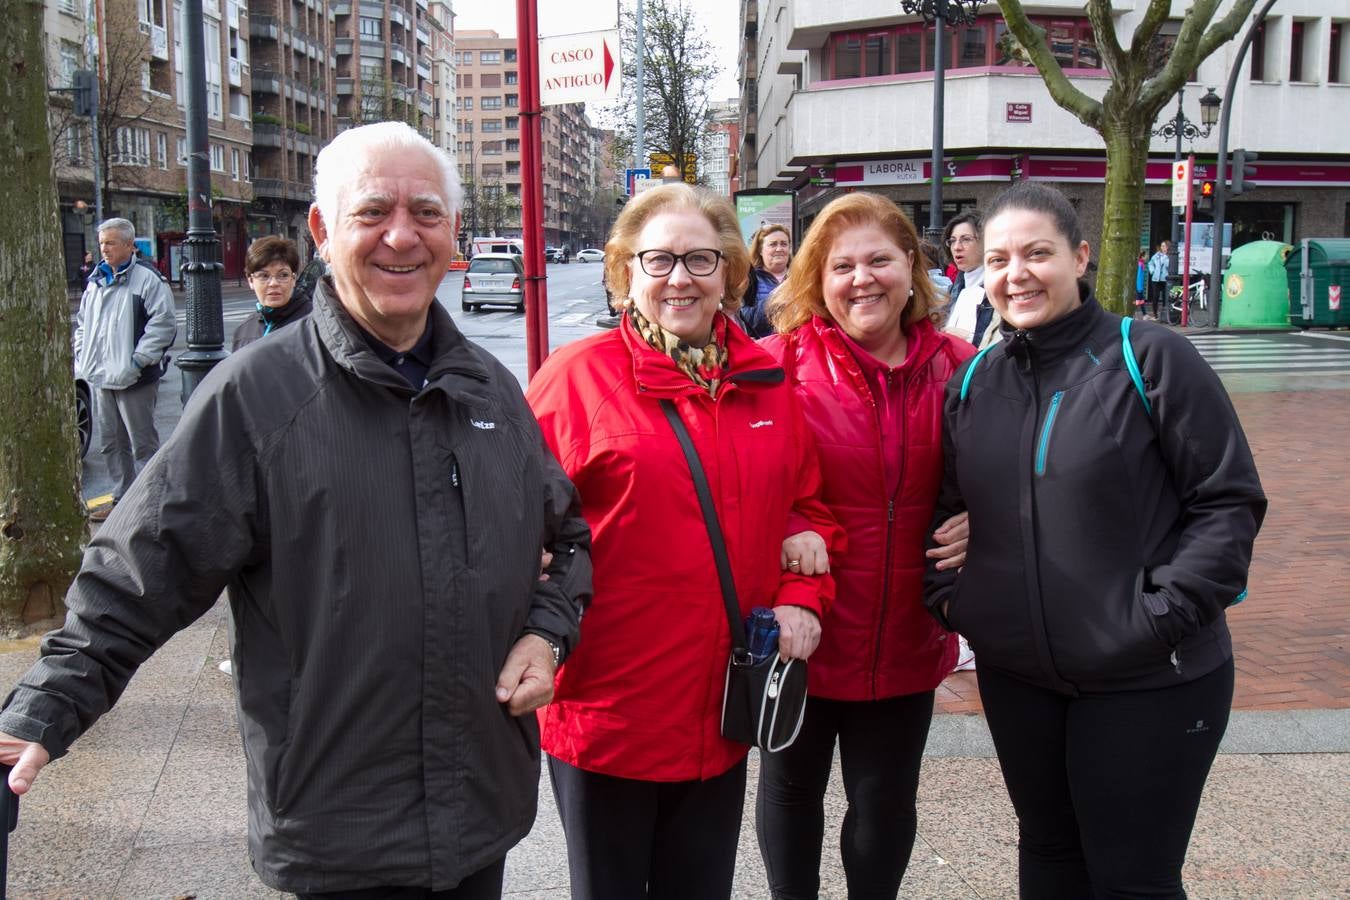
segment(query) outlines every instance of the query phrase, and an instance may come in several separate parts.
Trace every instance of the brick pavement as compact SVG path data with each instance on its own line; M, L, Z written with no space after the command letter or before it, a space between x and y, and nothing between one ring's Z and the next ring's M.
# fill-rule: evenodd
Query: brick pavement
M1249 599L1228 613L1234 641L1237 674L1234 708L1243 710L1350 709L1350 478L1346 478L1350 463L1350 390L1233 394L1233 399L1254 454L1270 506L1254 550ZM964 672L951 675L938 690L938 712L980 713L981 709L974 673Z

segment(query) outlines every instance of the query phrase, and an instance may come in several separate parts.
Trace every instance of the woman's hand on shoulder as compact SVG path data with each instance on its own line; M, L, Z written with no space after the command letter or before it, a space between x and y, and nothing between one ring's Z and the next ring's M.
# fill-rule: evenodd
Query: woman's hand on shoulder
M784 540L780 554L780 567L785 571L809 576L829 573L829 559L828 548L824 539L816 531L807 530L793 534Z
M815 613L803 607L788 605L774 607L773 611L779 627L779 653L782 658L806 660L814 651L820 642L821 628L819 620Z
M969 535L968 512L961 512L948 519L934 532L933 537L939 546L926 551L927 557L938 561L936 565L937 570L959 569L964 565Z

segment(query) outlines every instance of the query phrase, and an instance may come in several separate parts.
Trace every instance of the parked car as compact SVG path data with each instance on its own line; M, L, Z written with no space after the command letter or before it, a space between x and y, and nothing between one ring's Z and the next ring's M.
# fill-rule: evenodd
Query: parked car
M470 260L465 276L462 292L461 309L468 312L485 305L502 305L513 306L519 312L524 312L523 273L522 256L510 253L489 253L476 256Z
M593 248L587 248L580 251L576 254L576 259L580 262L584 263L595 262L603 262L604 258L604 253L600 250Z
M545 247L545 256L546 262L557 263L565 263L569 262L569 254L567 248L549 248Z
M86 456L90 446L93 432L91 391L89 386L82 378L75 378L76 402L75 408L79 451L81 459Z

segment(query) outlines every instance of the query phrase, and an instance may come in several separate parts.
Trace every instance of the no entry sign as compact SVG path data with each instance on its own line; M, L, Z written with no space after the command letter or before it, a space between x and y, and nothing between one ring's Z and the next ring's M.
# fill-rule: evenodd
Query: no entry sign
M619 33L616 29L540 39L539 50L541 104L545 106L579 102L601 102L618 97L620 87Z

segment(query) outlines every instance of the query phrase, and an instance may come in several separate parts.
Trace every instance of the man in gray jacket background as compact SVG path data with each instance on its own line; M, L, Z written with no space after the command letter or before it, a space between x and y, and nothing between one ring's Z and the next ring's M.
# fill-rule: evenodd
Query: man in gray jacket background
M552 697L554 671L578 639L580 614L590 595L589 535L575 491L547 448L513 375L489 354L463 337L434 295L454 251L459 185L449 158L404 123L387 122L344 131L318 156L310 227L331 272L318 286L311 317L221 362L195 391L176 429L93 539L69 595L66 625L43 639L41 655L0 711L0 762L14 765L9 784L20 794L118 699L137 667L171 636L210 608L226 588L233 622L231 654L248 778L250 858L265 884L306 897L499 898L506 852L528 833L535 817L540 757L535 711Z
M137 264L134 225L125 218L111 218L97 226L102 260L89 275L78 312L74 340L76 374L84 378L95 392L94 400L101 450L113 482L113 504L123 498L135 476L160 446L154 419L159 380L165 371L165 354L177 335L172 295L165 280L150 264ZM112 506L97 507L89 516L96 521L105 520Z

